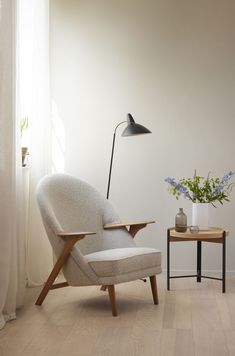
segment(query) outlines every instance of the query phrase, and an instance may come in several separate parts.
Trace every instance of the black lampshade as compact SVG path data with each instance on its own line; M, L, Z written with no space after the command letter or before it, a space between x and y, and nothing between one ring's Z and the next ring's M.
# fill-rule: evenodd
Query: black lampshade
M127 115L127 121L128 125L127 126L124 130L122 134L122 136L128 136L144 134L150 133L152 132L145 127L139 124L135 123L135 122L131 114L129 112Z

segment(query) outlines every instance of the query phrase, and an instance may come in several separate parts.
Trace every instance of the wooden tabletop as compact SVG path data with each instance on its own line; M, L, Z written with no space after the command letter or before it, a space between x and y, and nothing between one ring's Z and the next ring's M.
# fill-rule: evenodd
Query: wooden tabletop
M174 227L172 228L170 228L169 231L170 237L180 238L181 239L185 239L189 240L190 239L194 240L197 239L197 240L204 239L211 239L222 238L223 236L223 232L225 231L226 233L226 237L229 233L229 231L222 228L217 227L213 227L208 230L201 230L197 233L191 233L188 227L187 231L185 233L177 232L176 232Z

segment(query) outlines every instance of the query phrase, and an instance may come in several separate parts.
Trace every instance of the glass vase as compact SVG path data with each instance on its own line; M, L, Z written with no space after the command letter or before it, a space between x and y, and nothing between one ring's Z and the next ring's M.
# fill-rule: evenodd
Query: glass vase
M186 232L187 230L187 217L185 213L183 212L183 208L179 208L179 211L175 217L175 230L178 232Z

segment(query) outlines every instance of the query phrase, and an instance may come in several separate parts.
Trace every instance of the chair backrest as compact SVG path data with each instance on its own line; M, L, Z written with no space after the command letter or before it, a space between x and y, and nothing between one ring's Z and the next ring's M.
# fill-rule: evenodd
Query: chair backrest
M61 240L56 236L56 232L61 231L71 232L84 231L94 231L96 235L87 236L86 238L78 242L76 246L83 255L98 251L122 247L133 247L135 244L132 238L125 228L110 230L104 230L103 225L107 223L120 222L119 217L108 200L103 197L97 190L82 180L66 174L53 174L43 178L39 183L37 189L37 198L45 228L52 246L57 254L62 250Z

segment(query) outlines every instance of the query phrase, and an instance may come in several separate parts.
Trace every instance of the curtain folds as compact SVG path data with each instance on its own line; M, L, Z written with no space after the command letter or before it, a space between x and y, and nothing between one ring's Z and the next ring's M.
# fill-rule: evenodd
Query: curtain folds
M0 224L1 228L0 239L0 329L4 326L6 321L14 319L15 315L16 307L22 305L25 282L24 259L24 243L22 231L22 223L21 204L22 200L21 189L21 164L19 136L19 127L17 117L16 93L17 89L16 84L17 35L17 23L16 19L17 5L14 0L0 0L0 197Z
M49 0L0 0L0 198L0 321L0 329L4 326L6 321L16 319L16 309L23 304L25 285L32 286L44 283L51 268L53 260L51 248L45 233L37 205L35 193L37 184L40 178L46 174L50 173L51 161L51 150L49 68ZM20 123L23 117L27 117L29 122L28 129L30 160L26 168L21 168L21 146Z

